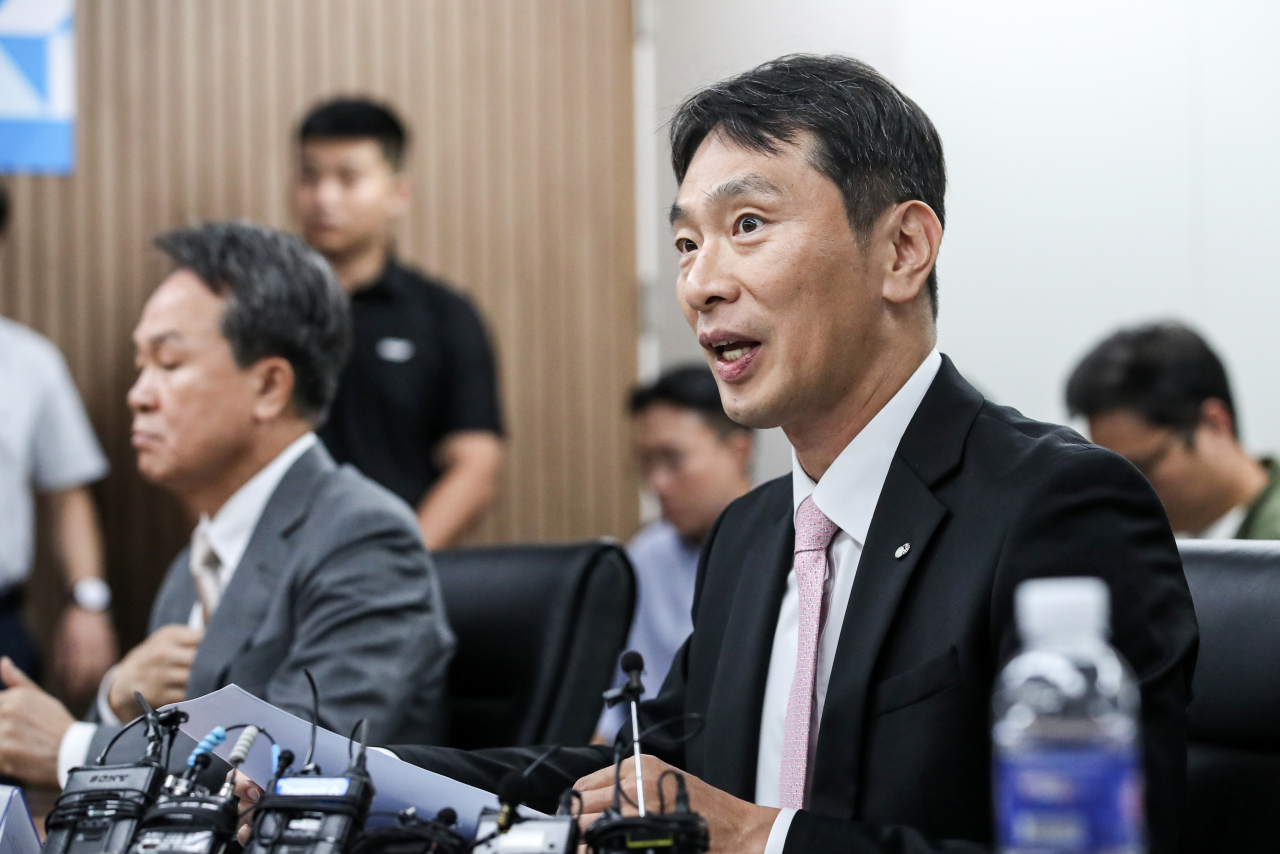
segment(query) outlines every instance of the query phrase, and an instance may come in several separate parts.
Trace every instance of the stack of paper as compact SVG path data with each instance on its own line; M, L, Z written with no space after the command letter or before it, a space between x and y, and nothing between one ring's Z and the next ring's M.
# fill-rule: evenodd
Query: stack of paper
M21 790L16 787L0 784L0 802L3 806L3 812L0 816L0 854L40 854L41 843Z
M474 838L479 813L484 807L498 807L497 798L492 794L402 761L384 753L370 750L367 755L367 767L377 791L372 807L374 811L397 812L413 806L422 817L431 818L442 808L451 806L458 814L458 831L468 839ZM189 715L189 721L181 727L184 733L199 741L216 726L230 727L236 724L253 724L267 731L277 744L292 751L296 757L294 768L300 768L309 746L311 724L252 695L235 685L230 685L203 697L175 704ZM340 775L349 765L350 739L318 727L314 759L327 775ZM266 786L274 770L268 738L260 736L240 770L256 783ZM234 745L238 734L233 731L215 753L225 759ZM532 817L542 814L524 808L521 812Z

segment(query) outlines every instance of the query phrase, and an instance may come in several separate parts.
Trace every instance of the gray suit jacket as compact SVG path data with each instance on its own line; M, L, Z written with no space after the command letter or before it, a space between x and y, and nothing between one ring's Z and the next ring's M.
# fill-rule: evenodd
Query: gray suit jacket
M447 715L445 704L446 671L455 647L432 560L424 548L413 513L401 500L348 466L339 467L319 444L297 459L272 495L197 650L186 692L188 698L198 697L232 683L299 717L310 720L312 700L303 669L310 669L320 690L320 725L345 736L361 718L368 718L369 743L444 743ZM189 568L189 549L172 562L152 611L150 630L188 621L196 596ZM143 749L141 725L118 741L107 762L133 761ZM93 762L118 728L100 725L88 758Z

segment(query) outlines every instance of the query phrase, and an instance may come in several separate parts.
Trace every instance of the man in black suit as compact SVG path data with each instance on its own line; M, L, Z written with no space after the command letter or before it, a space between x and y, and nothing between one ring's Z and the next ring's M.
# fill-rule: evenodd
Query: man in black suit
M1111 587L1114 644L1131 664L1141 684L1148 829L1153 852L1176 851L1185 762L1185 711L1197 643L1197 628L1176 547L1157 497L1133 466L1064 428L1041 424L984 400L935 349L936 258L941 239L945 177L941 143L925 114L867 65L839 57L785 57L696 94L676 113L670 134L679 192L672 213L682 307L715 369L727 414L750 427L782 426L796 450L794 472L731 503L708 535L701 556L691 638L678 654L659 696L643 705L641 727L674 719L689 739L665 749L652 742L643 773L649 804L666 766L684 769L693 807L708 819L714 852L952 852L988 850L993 840L990 701L995 676L1018 646L1011 598L1021 580L1045 576L1094 575ZM612 800L611 750L563 749L528 776L537 806L545 809L570 784L582 791L587 823ZM399 746L401 757L473 784L492 787L507 769L526 767L535 750L456 751ZM634 796L632 765L626 762L622 786Z

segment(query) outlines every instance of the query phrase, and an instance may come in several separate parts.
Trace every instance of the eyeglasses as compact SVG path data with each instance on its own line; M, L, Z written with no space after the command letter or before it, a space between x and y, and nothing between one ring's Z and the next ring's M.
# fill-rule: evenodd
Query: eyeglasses
M1162 443L1151 452L1140 457L1128 457L1129 461L1146 477L1150 479L1153 472L1167 457L1179 442L1189 442L1189 437L1175 431L1170 433Z

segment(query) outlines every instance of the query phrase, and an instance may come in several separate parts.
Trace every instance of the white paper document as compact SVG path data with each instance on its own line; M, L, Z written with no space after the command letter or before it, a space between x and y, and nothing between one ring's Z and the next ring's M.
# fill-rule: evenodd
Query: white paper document
M413 806L423 818L432 818L443 807L452 807L458 814L458 831L468 839L474 838L479 813L485 807L498 807L498 800L493 794L399 760L387 754L369 750L366 766L377 791L371 810L397 812ZM311 724L256 697L233 684L202 697L175 704L190 716L180 729L198 742L216 726L229 727L238 724L251 724L267 731L281 747L291 750L295 756L294 769L301 768L310 742ZM326 775L341 775L349 765L349 738L318 727L314 759ZM269 740L260 735L240 770L257 784L266 787L274 771ZM239 732L230 732L226 741L214 751L225 760L233 747ZM537 817L536 812L522 808L521 813Z
M21 790L15 786L0 785L0 807L3 811L0 815L0 854L40 854L41 843Z

